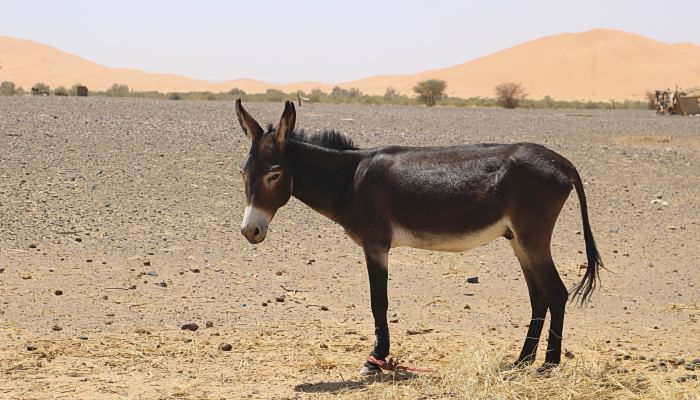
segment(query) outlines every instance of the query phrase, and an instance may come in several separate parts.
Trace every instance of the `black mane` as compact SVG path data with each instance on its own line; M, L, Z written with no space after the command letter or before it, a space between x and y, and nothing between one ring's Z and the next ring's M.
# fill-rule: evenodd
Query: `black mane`
M332 129L325 129L321 131L312 133L308 133L301 129L299 130L294 130L288 134L287 139L335 150L357 150L360 148L355 145L350 137L343 133ZM270 124L267 128L267 133L275 132L275 128Z

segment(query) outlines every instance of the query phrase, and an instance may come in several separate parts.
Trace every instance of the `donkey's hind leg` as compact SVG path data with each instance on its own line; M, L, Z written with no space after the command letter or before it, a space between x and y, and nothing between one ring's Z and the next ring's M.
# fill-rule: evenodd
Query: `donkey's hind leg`
M549 250L549 240L529 240L516 237L511 243L516 254L521 264L528 286L532 308L532 318L526 339L520 356L518 360L519 363L531 363L534 359L546 312L549 308L551 320L544 369L560 364L564 316L565 308L568 297L568 292L556 269Z

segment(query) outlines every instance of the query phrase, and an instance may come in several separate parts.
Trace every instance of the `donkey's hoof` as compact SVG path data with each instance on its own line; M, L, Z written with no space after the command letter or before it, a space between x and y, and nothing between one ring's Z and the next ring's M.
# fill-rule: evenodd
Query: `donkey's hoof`
M360 375L365 376L370 376L377 375L382 373L381 369L377 366L366 362L360 371Z

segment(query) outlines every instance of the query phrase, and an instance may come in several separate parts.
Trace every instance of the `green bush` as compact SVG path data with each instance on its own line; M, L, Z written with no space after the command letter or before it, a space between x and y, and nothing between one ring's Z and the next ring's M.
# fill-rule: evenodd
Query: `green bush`
M434 107L444 96L444 92L447 86L446 82L442 80L433 79L420 82L413 88L418 95L418 100L422 103L429 107Z

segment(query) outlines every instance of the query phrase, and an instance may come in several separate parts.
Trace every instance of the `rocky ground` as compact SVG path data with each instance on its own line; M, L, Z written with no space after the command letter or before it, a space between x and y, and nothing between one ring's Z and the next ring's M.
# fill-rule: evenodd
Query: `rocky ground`
M232 103L93 98L0 98L0 397L9 399L82 398L310 398L330 396L383 397L382 385L397 384L363 380L356 374L373 341L367 279L361 250L333 223L294 200L277 214L264 243L252 247L238 232L245 201L238 169L250 145L236 121ZM592 226L605 264L601 287L587 308L568 307L564 345L575 357L593 351L606 362L622 364L628 370L667 374L683 394L699 388L693 360L700 357L700 174L700 117L660 117L645 111L445 109L441 108L308 104L298 109L297 128L336 128L350 135L362 148L384 144L421 145L531 141L544 144L569 158L578 168L586 184ZM410 364L439 369L470 346L504 349L504 360L513 359L526 333L530 306L524 280L507 241L500 240L466 253L441 253L401 248L392 250L390 261L390 314L394 353ZM566 285L579 282L585 257L578 204L574 196L566 204L554 234L553 255ZM261 121L277 122L283 104L249 103L247 109ZM186 323L197 323L197 331L180 329ZM479 277L478 284L467 283L468 277Z

